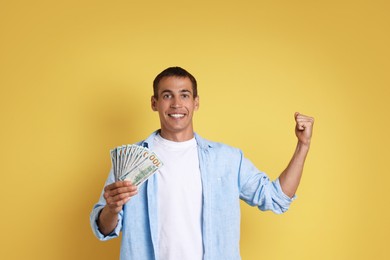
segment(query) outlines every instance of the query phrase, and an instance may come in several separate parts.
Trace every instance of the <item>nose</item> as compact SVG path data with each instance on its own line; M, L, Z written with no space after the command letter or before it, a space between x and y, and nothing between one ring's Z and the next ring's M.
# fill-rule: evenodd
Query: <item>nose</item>
M182 104L181 105L181 101L180 98L175 97L171 99L173 100L172 101L170 107L173 108L180 108Z

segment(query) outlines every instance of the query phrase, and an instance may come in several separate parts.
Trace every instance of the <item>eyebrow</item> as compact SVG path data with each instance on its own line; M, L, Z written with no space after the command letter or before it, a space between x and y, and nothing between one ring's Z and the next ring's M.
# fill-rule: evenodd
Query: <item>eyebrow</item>
M189 90L185 89L181 90L179 90L179 93L188 93L192 94L193 93ZM160 93L162 94L166 93L170 93L170 94L174 92L168 89L166 90L164 90Z

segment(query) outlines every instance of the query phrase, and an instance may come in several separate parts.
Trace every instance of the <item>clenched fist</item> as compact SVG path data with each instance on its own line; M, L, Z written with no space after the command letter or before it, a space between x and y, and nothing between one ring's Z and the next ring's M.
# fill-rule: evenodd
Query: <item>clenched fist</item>
M295 132L299 142L302 144L306 145L310 145L310 143L312 135L313 126L314 122L314 118L309 116L304 115L297 112L294 115L296 123Z

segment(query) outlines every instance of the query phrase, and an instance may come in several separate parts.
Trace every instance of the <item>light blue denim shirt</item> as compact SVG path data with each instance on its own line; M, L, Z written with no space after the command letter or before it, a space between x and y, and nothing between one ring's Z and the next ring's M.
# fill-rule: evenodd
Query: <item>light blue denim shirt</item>
M240 227L240 207L239 198L252 206L257 206L261 211L270 210L278 214L285 212L293 200L283 193L278 179L271 182L266 174L258 170L249 160L245 158L240 150L220 143L208 141L195 134L198 146L198 150L203 193L202 229L204 252L203 260L214 260L218 259L229 260L236 260L241 259L239 249ZM119 215L118 225L111 234L104 236L99 230L96 222L99 214L105 204L102 194L98 203L94 207L90 216L90 221L94 234L101 240L107 240L117 237L122 232L120 259L149 260L161 260L155 252L159 252L158 246L157 207L158 200L156 196L158 187L156 174L139 187L138 194L131 199L123 208ZM153 149L153 141L156 131L144 141L139 143ZM111 169L106 185L114 182L114 176Z

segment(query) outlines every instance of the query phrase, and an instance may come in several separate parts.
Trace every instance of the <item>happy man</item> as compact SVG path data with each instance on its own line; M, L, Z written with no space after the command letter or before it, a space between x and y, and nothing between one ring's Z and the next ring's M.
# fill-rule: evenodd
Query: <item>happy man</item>
M91 214L91 225L95 235L102 241L118 237L122 231L121 259L158 260L192 260L241 259L239 251L240 225L240 199L252 206L257 206L261 211L270 210L278 214L285 212L293 200L301 178L305 160L310 147L314 119L299 113L293 114L296 122L295 133L298 140L296 149L287 167L276 180L271 181L266 174L258 170L243 154L239 149L204 139L194 132L193 123L193 116L200 106L196 79L187 71L179 67L171 67L158 74L153 83L153 95L151 99L151 109L159 113L160 129L138 144L150 148L164 162L164 166L154 175L138 188L127 181L115 181L112 169L99 201L95 206Z

